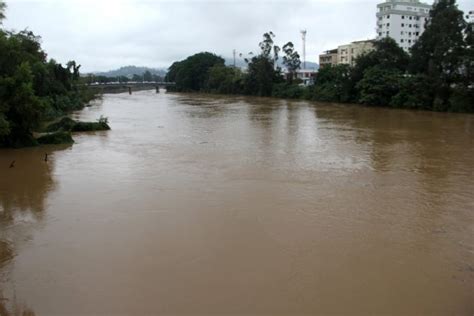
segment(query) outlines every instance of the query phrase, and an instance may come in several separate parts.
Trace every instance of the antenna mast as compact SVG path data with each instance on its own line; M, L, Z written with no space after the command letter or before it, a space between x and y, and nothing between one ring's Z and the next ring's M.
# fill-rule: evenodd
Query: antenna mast
M306 37L307 31L305 30L301 30L303 45L303 52L302 50L303 58L303 69L306 69Z

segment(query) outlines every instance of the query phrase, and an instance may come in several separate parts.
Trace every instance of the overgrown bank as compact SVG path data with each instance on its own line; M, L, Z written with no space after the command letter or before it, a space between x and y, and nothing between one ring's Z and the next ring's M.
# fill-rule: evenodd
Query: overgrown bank
M206 52L191 56L186 59L172 64L165 80L176 82L176 86L169 89L181 92L201 92L252 95L346 103L357 103L366 105L453 112L474 112L474 42L473 25L467 23L462 12L458 8L455 0L440 0L434 6L424 32L408 54L390 38L385 38L375 43L375 49L357 59L355 65L340 65L325 67L319 70L315 86L305 87L300 86L294 75L300 65L299 56L294 50L292 43L287 43L282 49L274 44L274 33L265 33L263 41L259 43L260 53L246 60L248 69L244 72L237 68L225 66L223 59L211 53ZM282 50L284 54L283 63L289 73L285 79L276 63Z
M69 62L64 66L52 59L47 60L47 56L41 47L40 37L34 35L31 31L11 32L0 29L0 147L21 147L39 145L38 141L34 136L44 121L50 121L63 116L72 111L81 109L96 97L96 93L84 86L79 84L80 74L80 66L74 61ZM0 0L0 24L4 14L5 3Z

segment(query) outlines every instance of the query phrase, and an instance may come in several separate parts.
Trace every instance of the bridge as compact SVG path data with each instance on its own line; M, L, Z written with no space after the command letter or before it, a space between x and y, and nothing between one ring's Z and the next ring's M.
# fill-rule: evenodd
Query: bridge
M146 90L155 89L158 94L160 88L165 88L175 86L175 82L167 82L163 81L159 82L136 82L130 81L132 82L121 82L99 83L93 83L85 85L90 88L103 90L101 91L106 92L124 92L128 91L131 95L133 90L137 91L142 90Z
M176 82L167 82L163 81L159 82L135 82L132 81L128 82L119 82L99 83L93 83L86 85L93 87L93 86L104 87L109 87L124 86L129 87L140 86L144 86L157 87L155 86L163 87L174 86Z

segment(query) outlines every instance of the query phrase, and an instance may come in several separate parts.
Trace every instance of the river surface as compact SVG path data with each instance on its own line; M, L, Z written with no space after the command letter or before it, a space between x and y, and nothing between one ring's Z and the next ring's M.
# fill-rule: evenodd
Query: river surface
M71 116L76 119L89 121L108 116L112 131L76 134L73 146L56 146L0 151L0 290L0 315L11 304L29 309L37 315L278 315L330 314L347 315L474 315L474 115L420 112L254 98L155 93L146 90L132 94L105 95L103 101ZM16 167L8 168L13 159Z

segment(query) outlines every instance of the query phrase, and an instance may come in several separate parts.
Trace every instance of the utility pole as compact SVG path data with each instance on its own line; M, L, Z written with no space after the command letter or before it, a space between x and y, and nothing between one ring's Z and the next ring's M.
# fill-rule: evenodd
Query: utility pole
M303 45L302 58L303 56L303 69L306 69L306 37L307 31L305 30L301 30Z

